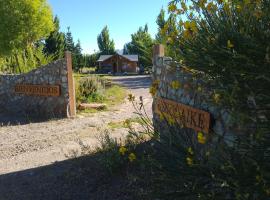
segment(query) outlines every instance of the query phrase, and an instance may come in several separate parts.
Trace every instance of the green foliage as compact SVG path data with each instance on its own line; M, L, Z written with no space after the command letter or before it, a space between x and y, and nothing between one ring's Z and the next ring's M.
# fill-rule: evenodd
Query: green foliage
M73 67L75 71L79 71L81 69L85 66L84 64L84 60L81 50L82 52L81 43L80 45L80 40L78 40L78 41L74 48L73 53Z
M98 53L96 53L89 55L87 54L83 56L84 58L83 57L84 61L84 66L89 67L95 67L97 64L97 62L99 55Z
M73 52L75 47L74 44L73 38L72 34L70 30L70 27L68 27L67 30L67 32L65 36L65 47L67 51Z
M104 136L100 138L100 147L96 150L100 153L102 153L102 155L99 160L102 165L111 173L113 173L117 172L121 170L125 164L125 162L122 158L121 154L119 153L119 149L120 145L117 141L116 139L112 139L107 132Z
M153 40L148 32L148 27L146 24L145 27L140 27L138 31L135 33L131 35L131 42L126 44L124 47L124 54L138 54L140 63L142 65L145 67L151 66L152 64L152 47L154 43Z
M127 94L125 89L124 88L117 85L113 85L108 87L105 89L105 98L104 102L109 106L114 106L123 103L125 98Z
M189 1L188 6L182 1L173 1L168 5L172 16L171 21L173 25L180 24L174 31L170 32L170 26L165 25L161 32L168 33L171 51L175 48L176 58L188 67L202 71L209 77L208 83L216 89L215 93L220 95L220 105L235 114L235 130L231 127L234 137L226 137L218 135L213 131L208 135L197 133L180 125L172 124L170 118L163 118L162 129L169 132L155 140L155 154L149 154L155 160L150 179L151 181L145 180L145 176L140 177L146 186L150 185L151 199L214 199L232 199L241 200L270 199L270 175L269 170L270 164L269 106L269 34L270 0L246 1L201 1ZM177 15L181 21L175 21ZM237 135L237 131L244 133Z
M4 58L0 59L0 70L4 73L16 73L14 74L21 73L25 73L30 71L40 66L45 65L53 61L53 56L48 56L43 53L43 47L42 45L40 46L28 47L20 53L12 54L14 55Z
M179 32L178 23L176 14L172 13L169 16L167 20L165 17L165 10L163 9L161 9L160 13L157 18L156 22L158 26L158 32L156 36L156 42L160 44L163 44L166 48L165 47L166 52L165 52L167 56L169 56L175 59L178 59L179 57L180 51L179 46L179 42L177 39L177 35Z
M64 57L65 45L65 34L61 32L60 31L59 17L58 19L57 15L54 19L54 22L55 30L51 32L48 38L47 37L45 41L45 45L44 52L48 55L53 55L55 60L59 59Z
M176 34L178 39L173 41L179 42L180 51L178 47L178 49L185 65L204 72L208 74L215 83L221 96L221 102L237 113L244 114L248 121L259 122L259 113L254 109L259 108L263 110L267 110L267 103L270 99L269 81L270 73L269 69L270 63L269 55L270 47L270 38L268 25L270 18L270 0L265 0L253 2L236 0L231 2L215 1L207 4L203 4L197 1L193 1L193 8L185 11L182 14L190 16L186 22L180 21L182 31ZM180 1L173 1L174 4ZM269 116L269 112L264 113Z
M166 35L163 34L162 31L164 28L166 24L165 14L165 10L162 8L157 18L156 22L158 26L158 32L156 36L156 42L160 44L166 44L167 38L166 39Z
M18 53L23 50L27 47L31 46L35 42L46 37L54 29L52 13L50 8L46 0L0 0L0 50L0 57L9 56L13 53Z
M92 76L81 78L78 81L77 79L76 88L76 99L77 103L84 102L101 102L103 101L105 97L104 96L105 84L103 80L97 76L93 75Z
M72 62L74 71L78 71L84 67L85 67L84 63L84 59L82 54L82 50L80 40L77 41L76 46L74 43L72 34L70 30L70 28L69 26L66 34L65 37L65 46L66 50L71 52L72 54Z
M116 53L115 52L115 46L114 41L110 39L109 31L107 26L105 26L99 35L98 34L97 41L100 52L100 54L104 55L108 55Z

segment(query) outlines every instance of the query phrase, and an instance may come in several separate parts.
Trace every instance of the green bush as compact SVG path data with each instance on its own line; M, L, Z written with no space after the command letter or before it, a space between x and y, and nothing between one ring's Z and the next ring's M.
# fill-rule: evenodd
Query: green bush
M170 126L169 119L165 119L169 132L167 140L162 141L158 148L158 154L152 156L160 163L154 168L158 175L152 181L154 198L165 199L234 199L238 200L261 199L270 199L270 152L269 109L270 91L269 86L270 78L270 61L269 57L270 45L269 23L270 19L270 0L251 1L247 0L234 0L230 1L220 0L209 1L201 0L194 0L185 5L186 1L174 0L169 5L169 9L172 14L180 18L178 30L169 36L169 41L178 53L177 57L184 66L204 72L207 76L209 81L215 88L220 100L217 105L227 108L235 117L236 124L245 134L235 135L236 140L230 141L230 145L224 142L224 138L212 132L210 136L177 126ZM216 137L216 141L210 141Z
M105 81L97 76L93 75L90 76L77 79L76 84L76 99L78 103L84 102L82 103L93 102L102 102L105 98L104 94L105 90Z

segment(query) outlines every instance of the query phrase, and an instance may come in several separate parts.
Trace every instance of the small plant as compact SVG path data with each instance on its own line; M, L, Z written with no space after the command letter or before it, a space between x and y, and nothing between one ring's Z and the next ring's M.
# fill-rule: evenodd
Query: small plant
M84 102L82 103L95 102L101 102L105 99L104 95L105 89L105 81L97 76L93 75L90 76L77 79L76 90L76 94L77 102L79 103Z
M125 142L117 141L117 139L114 139L110 137L108 132L106 132L101 138L100 142L101 146L96 151L102 154L100 161L102 165L106 167L110 173L121 172L121 170L128 166L129 164L134 163L137 159L137 157L135 151L136 146L134 143L130 143L127 139Z

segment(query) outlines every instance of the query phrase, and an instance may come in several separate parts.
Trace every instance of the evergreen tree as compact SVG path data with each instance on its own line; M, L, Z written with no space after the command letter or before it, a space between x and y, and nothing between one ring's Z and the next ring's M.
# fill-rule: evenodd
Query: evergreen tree
M140 27L138 31L135 33L131 35L131 42L124 45L124 53L127 54L138 54L139 56L140 64L144 66L145 67L151 66L152 64L152 47L154 43L153 39L152 39L150 34L148 32L148 27L146 24L145 27Z
M108 55L110 54L114 54L115 52L115 46L114 41L110 39L108 27L106 26L105 26L100 34L98 35L97 39L98 47L99 45L100 54Z
M70 30L70 27L66 28L68 29L66 34L65 37L65 49L71 52L73 52L75 47L74 48L74 43L72 34Z
M84 60L83 58L81 44L79 39L78 41L74 48L73 55L73 62L74 70L77 71L78 71L84 67Z
M63 58L65 49L65 34L61 32L60 31L60 27L59 18L56 16L54 20L55 29L45 41L45 47L44 52L48 55L53 55L55 60L62 58Z
M166 37L163 33L164 28L166 23L165 14L165 10L162 8L157 18L156 22L158 26L158 32L156 36L156 41L161 44L165 44L166 42Z

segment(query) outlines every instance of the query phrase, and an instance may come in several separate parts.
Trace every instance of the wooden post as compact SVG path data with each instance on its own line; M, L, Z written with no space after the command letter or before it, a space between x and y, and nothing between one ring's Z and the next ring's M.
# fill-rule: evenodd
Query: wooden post
M76 106L75 93L75 89L73 76L72 65L72 61L71 52L67 51L65 52L65 56L67 67L67 73L68 85L69 101L69 105L68 103L69 108L68 111L69 109L68 117L75 117L76 115Z
M153 49L153 54L154 58L159 57L164 57L165 53L164 46L160 44L158 44L154 46Z

